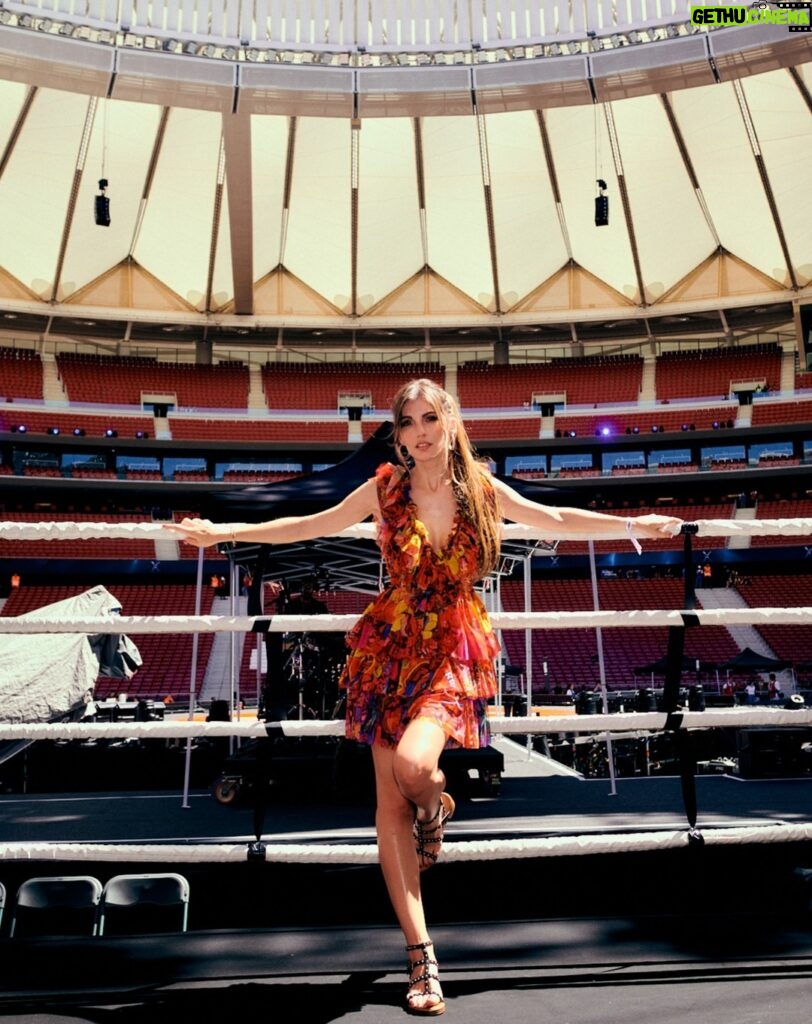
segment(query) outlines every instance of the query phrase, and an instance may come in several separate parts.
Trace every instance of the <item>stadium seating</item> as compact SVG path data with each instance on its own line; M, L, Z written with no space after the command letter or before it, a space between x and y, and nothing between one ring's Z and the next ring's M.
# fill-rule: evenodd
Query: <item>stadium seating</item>
M769 343L709 350L671 351L658 356L656 363L656 391L658 400L685 398L729 397L732 383L738 382L765 381L765 390L774 391L780 388L782 351L779 345Z
M25 399L40 400L43 396L43 373L41 360L39 354L30 349L0 346L0 398Z

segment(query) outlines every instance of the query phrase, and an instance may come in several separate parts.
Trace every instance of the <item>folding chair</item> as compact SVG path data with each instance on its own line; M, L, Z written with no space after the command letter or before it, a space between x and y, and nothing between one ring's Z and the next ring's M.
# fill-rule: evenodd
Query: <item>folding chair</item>
M124 874L111 877L104 887L100 909L98 935L113 932L124 933L187 930L190 893L189 883L185 877L176 873L148 873L144 874Z
M103 889L101 882L93 876L54 876L29 878L22 883L17 892L8 936L13 937L23 932L32 935L96 935L98 928L98 911Z

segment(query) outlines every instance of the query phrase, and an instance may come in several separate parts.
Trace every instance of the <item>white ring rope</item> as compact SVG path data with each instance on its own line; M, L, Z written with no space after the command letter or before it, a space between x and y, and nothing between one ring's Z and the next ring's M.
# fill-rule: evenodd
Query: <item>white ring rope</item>
M0 524L0 540L48 540L103 539L163 538L178 537L166 529L167 524L149 522L125 523L85 522L48 522L32 523L3 520ZM694 524L697 536L812 536L812 518L781 518L756 520L697 520ZM551 540L536 528L514 523L504 523L502 529L503 538L507 540ZM331 535L342 538L375 540L376 530L374 523L361 523ZM628 539L625 516L619 516L616 530L602 534L601 539ZM583 532L556 527L556 538L588 540Z
M173 536L164 523L154 522L19 522L8 520L0 522L0 541L92 541L106 539L161 538L165 540ZM698 537L812 537L812 519L791 518L787 519L698 519L692 524ZM513 522L502 524L502 536L507 541L547 541L554 540L535 527ZM329 536L349 539L375 541L377 527L371 522L360 522ZM617 529L602 535L601 540L615 541L628 539L626 516L617 515ZM556 538L568 540L588 540L582 529L567 529L563 525L556 527Z
M444 843L440 862L448 863L648 851L685 848L693 842L692 832L687 830L663 830L647 832L467 841L449 841ZM0 843L0 861L36 860L153 863L243 863L246 859L246 844L78 843L12 843ZM366 844L283 843L262 841L253 848L267 862L297 864L374 864L379 861L376 845L372 840ZM812 836L812 824L780 824L702 829L703 845L767 844L808 841Z
M0 723L0 741L34 740L141 739L178 739L230 737L253 739L266 737L270 727L279 728L285 736L293 738L344 736L343 720L296 720L268 723L252 719L246 722L203 722L177 719L152 722L98 722L85 719L74 722L36 723L10 722ZM489 717L491 732L507 735L519 735L555 733L590 733L661 732L676 723L664 712L618 712L620 713L586 715L572 714L534 716ZM703 711L678 710L680 728L731 728L745 726L812 726L812 709L806 706L790 709L741 705L733 708L710 709Z
M158 633L269 632L275 633L347 631L356 623L358 615L316 615L240 616L205 615L107 616L45 619L0 616L0 634L84 633L89 634L109 633L146 634ZM807 625L812 623L812 606L793 608L723 608L684 610L660 610L536 612L493 612L488 616L494 628L504 630L530 628L539 629L652 627L656 626L774 624Z

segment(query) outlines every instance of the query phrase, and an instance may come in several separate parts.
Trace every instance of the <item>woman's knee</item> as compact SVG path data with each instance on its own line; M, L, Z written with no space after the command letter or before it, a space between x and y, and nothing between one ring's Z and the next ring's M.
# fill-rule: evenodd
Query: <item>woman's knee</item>
M393 765L394 774L400 791L409 799L413 799L423 793L428 787L437 782L438 771L436 761L408 753L397 752Z

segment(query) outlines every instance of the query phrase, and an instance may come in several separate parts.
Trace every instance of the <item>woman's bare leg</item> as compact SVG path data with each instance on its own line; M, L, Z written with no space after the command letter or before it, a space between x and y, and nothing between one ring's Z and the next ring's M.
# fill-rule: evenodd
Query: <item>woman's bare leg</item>
M376 826L380 863L391 902L408 946L429 941L420 888L420 870L413 833L415 815L426 822L436 813L445 779L437 764L446 739L441 727L429 719L417 719L409 725L396 750L373 746L372 750L375 770L377 799ZM427 992L418 984L410 1001L413 1010L426 1009L442 1000L436 981ZM417 960L422 955L417 951L412 959Z

